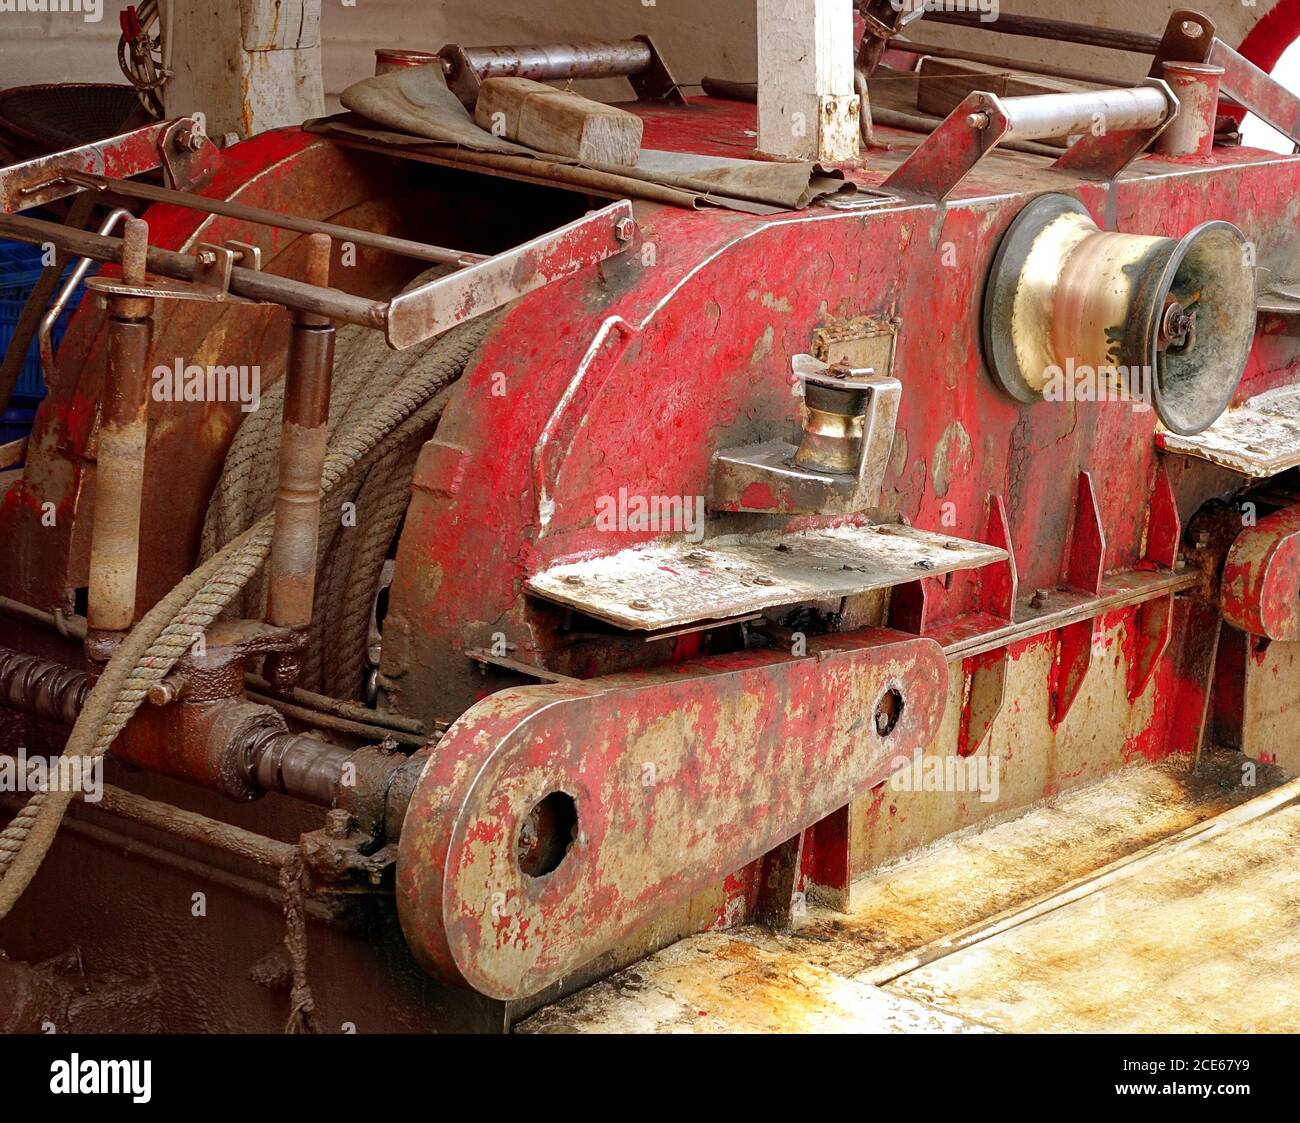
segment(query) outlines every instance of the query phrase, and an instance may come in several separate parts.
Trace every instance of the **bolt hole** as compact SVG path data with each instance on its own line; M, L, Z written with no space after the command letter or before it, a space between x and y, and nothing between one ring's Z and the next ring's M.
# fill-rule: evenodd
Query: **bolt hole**
M540 878L552 873L563 861L576 835L578 818L575 800L566 793L558 791L549 794L533 806L521 824L517 842L517 859L522 872L529 877Z
M891 734L900 720L904 707L904 701L901 693L896 687L891 687L886 690L877 704L874 719L876 732L883 737Z

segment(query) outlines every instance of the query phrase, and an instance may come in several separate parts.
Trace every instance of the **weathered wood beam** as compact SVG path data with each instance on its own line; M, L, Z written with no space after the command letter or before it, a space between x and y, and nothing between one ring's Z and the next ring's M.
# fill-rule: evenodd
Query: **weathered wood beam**
M815 160L830 164L853 159L859 151L859 102L854 90L853 59L853 0L758 0L758 150L764 155L778 158Z

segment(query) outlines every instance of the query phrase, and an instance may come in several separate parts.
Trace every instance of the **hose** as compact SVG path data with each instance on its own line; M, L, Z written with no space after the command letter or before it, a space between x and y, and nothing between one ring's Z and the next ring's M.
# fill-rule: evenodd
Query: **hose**
M267 512L204 561L146 613L117 648L88 697L63 752L65 756L101 758L142 703L150 687L156 685L254 579L269 555L275 516ZM449 388L496 318L487 317L465 323L436 338L424 351L444 360L411 366L380 395L369 394L367 408L340 419L322 474L322 495L331 500L338 489L436 425L449 394ZM35 792L0 834L0 919L7 915L31 881L49 849L74 793L61 790Z

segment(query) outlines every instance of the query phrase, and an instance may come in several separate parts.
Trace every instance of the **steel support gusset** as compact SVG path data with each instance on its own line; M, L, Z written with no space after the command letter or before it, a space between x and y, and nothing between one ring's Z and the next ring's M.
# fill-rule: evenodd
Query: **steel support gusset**
M815 827L795 835L767 853L761 861L757 898L752 917L755 922L777 931L788 931L792 926L797 910L799 882L806 837Z
M965 679L963 705L958 732L958 753L963 756L972 756L983 746L996 719L1004 706L1006 681L1010 659L1009 647L1002 647L963 660ZM1007 551L1007 559L989 565L980 570L977 578L981 611L1009 623L1013 621L1018 593L1018 573L1005 506L1001 496L990 494L984 541Z
M1130 702L1135 701L1145 690L1152 677L1161 657L1167 649L1172 636L1174 619L1174 597L1168 596L1140 604L1136 611L1136 643L1129 669L1127 695Z
M1065 588L1095 597L1101 594L1105 557L1105 536L1090 474L1086 471L1079 474L1074 527L1068 548L1065 570ZM1063 722L1078 695L1091 663L1094 645L1101 637L1101 617L1095 616L1061 628L1059 635L1057 651L1052 671L1050 724L1054 730Z
M1136 643L1129 669L1127 697L1133 702L1144 692L1171 640L1174 626L1174 594L1140 604L1136 611ZM1176 564L1181 533L1181 524L1171 483L1164 465L1160 463L1157 467L1151 504L1149 508L1143 565L1151 568L1173 571Z

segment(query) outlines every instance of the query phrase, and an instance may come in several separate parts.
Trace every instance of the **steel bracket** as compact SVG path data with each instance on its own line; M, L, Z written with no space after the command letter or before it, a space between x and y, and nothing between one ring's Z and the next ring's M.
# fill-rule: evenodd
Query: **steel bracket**
M396 296L389 305L385 324L387 341L394 349L402 349L432 337L464 321L486 313L547 284L558 282L582 269L628 251L635 235L635 220L631 202L622 199L516 247Z
M1003 647L964 659L963 668L968 678L958 733L958 751L961 756L972 756L982 747L1005 701L1005 688L1010 658L1009 647ZM1004 502L1000 495L990 495L984 542L1007 552L1005 559L991 564L978 571L977 579L981 609L995 619L1009 623L1014 621L1018 590L1018 574Z
M1066 588L1095 597L1101 596L1106 546L1104 532L1090 474L1086 471L1079 474L1074 528L1068 550L1065 581ZM1091 664L1094 645L1100 639L1101 625L1099 615L1062 627L1060 631L1055 662L1052 673L1052 701L1050 723L1054 730L1064 721L1078 694Z
M1083 134L1053 165L1055 169L1085 178L1112 179L1148 148L1164 133L1180 112L1180 103L1167 83L1157 78L1147 78L1141 85L1161 90L1168 102L1169 112L1162 122L1154 127Z
M795 356L794 376L808 383L865 391L868 400L855 473L834 474L806 469L794 463L798 447L782 439L717 452L714 457L710 509L720 512L768 513L800 513L829 515L861 513L878 505L892 447L903 385L895 378L875 375L872 370L852 370L848 378L837 380L825 378L826 365L808 356Z
M193 117L156 122L127 133L0 168L0 210L9 214L41 206L76 193L85 187L74 180L74 172L128 178L164 168L176 186L198 185L211 178L220 154Z
M783 899L796 874L794 847L785 844L912 761L939 729L947 692L947 664L935 641L879 629L812 638L805 657L778 651L750 651L625 675L505 690L476 703L444 735L409 802L399 844L397 898L402 928L416 958L441 980L505 1000L530 996L595 959L663 913L774 850L783 850L771 900Z
M938 202L948 197L985 156L1010 133L1010 117L1003 100L990 92L976 91L969 95L911 154L881 185L881 190L896 192ZM985 123L978 127L971 123L977 120Z

